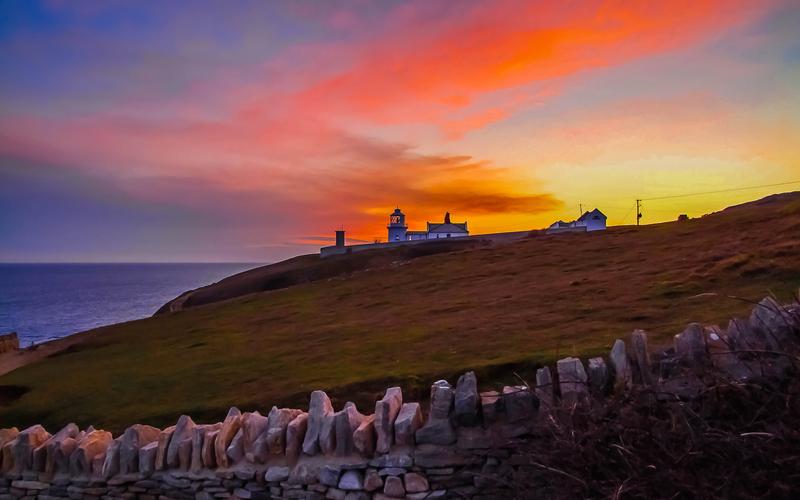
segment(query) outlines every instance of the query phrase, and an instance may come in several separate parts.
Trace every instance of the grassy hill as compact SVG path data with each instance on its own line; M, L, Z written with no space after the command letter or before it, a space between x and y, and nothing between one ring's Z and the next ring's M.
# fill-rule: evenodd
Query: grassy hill
M750 312L751 303L724 297L728 294L756 301L771 291L786 301L800 283L800 192L770 197L687 222L611 228L601 233L549 235L537 233L517 242L500 245L469 244L413 254L407 249L379 253L380 258L347 256L329 262L341 269L325 278L264 292L216 297L228 299L84 333L76 344L40 362L24 366L0 378L8 396L0 399L0 427L41 422L54 428L70 421L101 426L117 431L136 421L164 426L186 411L199 419L220 420L229 405L262 410L273 404L306 406L308 391L324 387L341 405L347 397L362 405L371 404L388 381L398 381L422 398L434 377L449 376L474 368L495 382L528 376L536 366L563 356L606 353L615 338L626 337L635 328L644 328L664 345L690 321L719 322ZM356 259L369 259L369 265L353 265Z

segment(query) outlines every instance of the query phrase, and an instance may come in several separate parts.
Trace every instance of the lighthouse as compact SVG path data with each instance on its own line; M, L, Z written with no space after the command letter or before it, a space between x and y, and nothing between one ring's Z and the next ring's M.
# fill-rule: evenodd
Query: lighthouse
M405 221L405 216L399 208L396 208L390 216L388 227L388 242L404 241L407 239L406 234L408 228Z

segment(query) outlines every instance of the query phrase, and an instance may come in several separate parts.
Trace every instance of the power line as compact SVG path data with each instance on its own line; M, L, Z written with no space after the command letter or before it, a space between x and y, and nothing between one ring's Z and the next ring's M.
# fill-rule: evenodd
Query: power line
M686 197L702 195L713 194L737 191L760 188L773 187L794 184L800 183L800 180L796 180L787 182L752 186L720 190L686 194L657 197L645 199L641 199L638 201L649 201L669 199Z

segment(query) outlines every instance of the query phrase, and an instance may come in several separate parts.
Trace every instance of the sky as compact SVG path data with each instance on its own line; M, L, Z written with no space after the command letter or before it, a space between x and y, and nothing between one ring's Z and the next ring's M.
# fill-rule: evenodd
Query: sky
M590 1L244 1L63 1L3 0L0 13L0 262L92 262L273 261L331 245L334 230L344 226L350 243L385 240L389 213L399 205L413 230L450 212L455 222L467 220L472 234L540 228L597 206L613 225L635 223L634 200L643 199L643 224L673 220L681 213L697 216L775 192L800 189L800 183L659 200L652 198L800 181L800 0Z

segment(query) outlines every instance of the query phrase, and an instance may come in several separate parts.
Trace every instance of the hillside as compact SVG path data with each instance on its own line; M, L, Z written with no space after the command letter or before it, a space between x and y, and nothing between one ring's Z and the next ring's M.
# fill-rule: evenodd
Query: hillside
M504 245L471 245L398 260L390 252L372 263L334 276L284 288L238 296L218 296L227 300L87 332L73 340L69 348L0 377L0 426L40 423L55 427L71 421L119 430L134 421L164 426L183 413L220 420L229 405L263 409L273 404L304 405L310 389L326 388L332 396L367 404L390 381L399 381L418 398L428 390L419 382L476 368L484 381L526 377L537 364L570 354L606 353L612 341L636 328L646 328L657 342L665 344L690 321L721 322L752 309L748 299L758 299L770 291L786 301L800 283L800 192L773 196L686 222L611 228L603 233L548 235L538 234ZM347 256L336 265L347 266Z

